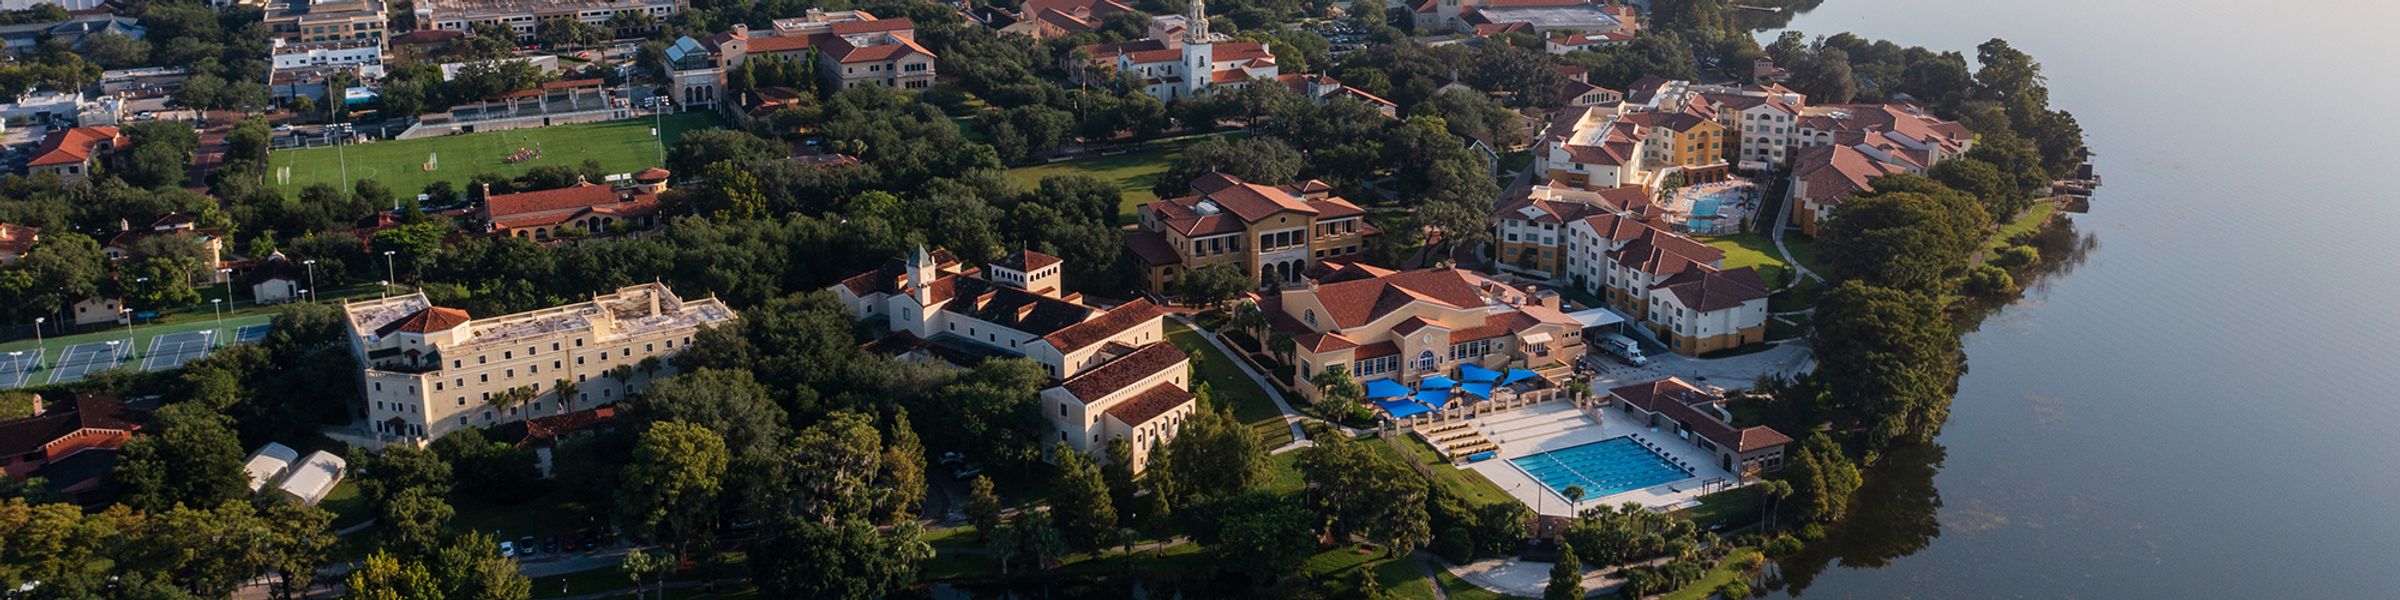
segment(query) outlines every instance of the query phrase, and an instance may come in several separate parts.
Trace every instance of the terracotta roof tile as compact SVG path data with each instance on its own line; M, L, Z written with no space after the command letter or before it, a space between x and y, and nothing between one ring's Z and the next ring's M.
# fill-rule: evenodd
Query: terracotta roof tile
M1712 269L1689 269L1655 285L1652 289L1659 289L1671 294L1689 309L1704 313L1741 306L1745 302L1766 299L1769 295L1768 285L1751 266L1720 272Z
M34 157L28 160L27 166L32 167L54 166L84 163L92 158L98 145L119 138L119 128L111 126L77 127L51 133L34 151Z
M395 333L411 333L422 334L449 330L471 321L469 314L465 310L435 306L430 306L412 314L379 327L376 332L376 336L386 336Z
M1148 422L1177 408L1193 402L1196 398L1192 393L1169 383L1161 383L1110 406L1105 413L1128 425L1137 426Z
M1167 342L1153 342L1130 354L1083 372L1061 384L1070 395L1087 404L1105 397L1167 369L1176 368L1188 361L1188 357L1179 349Z
M1689 427L1696 433L1720 446L1731 448L1739 454L1790 443L1793 439L1777 431L1763 426L1737 429L1717 418L1713 411L1700 409L1695 404L1704 405L1717 401L1677 377L1654 382L1613 388L1608 393L1623 402L1649 412L1665 415Z
M1098 317L1080 322L1044 336L1044 340L1062 352L1070 352L1081 349L1101 340L1113 337L1135 327L1159 320L1166 312L1145 298L1140 298L1119 306Z
M51 443L80 431L96 429L131 432L140 428L139 419L125 407L123 402L114 396L92 395L76 395L73 410L51 410L40 415L0 423L0 456L12 457L40 451Z

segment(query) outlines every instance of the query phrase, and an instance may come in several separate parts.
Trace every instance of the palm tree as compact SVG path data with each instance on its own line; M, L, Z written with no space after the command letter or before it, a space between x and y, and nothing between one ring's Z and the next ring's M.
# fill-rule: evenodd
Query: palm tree
M532 399L536 394L531 387L513 387L491 396L487 402L492 408L506 408Z
M1759 491L1771 501L1763 507L1762 520L1768 521L1767 528L1770 532L1773 528L1772 519L1776 512L1774 509L1782 499L1787 498L1794 493L1793 487L1786 481L1778 480L1770 480L1761 482Z
M642 372L646 382L654 377L656 372L660 371L664 366L663 360L656 356L649 356L639 361L637 368Z
M1243 302L1236 305L1231 312L1230 325L1251 335L1255 341L1265 339L1263 330L1267 323L1266 314L1253 302ZM1263 351L1265 348L1256 348Z
M1571 510L1583 498L1586 492L1583 488L1578 485L1571 485L1560 492L1570 500L1570 504Z
M554 389L561 413L567 410L574 397L579 392L579 386L569 379L561 378L554 381Z

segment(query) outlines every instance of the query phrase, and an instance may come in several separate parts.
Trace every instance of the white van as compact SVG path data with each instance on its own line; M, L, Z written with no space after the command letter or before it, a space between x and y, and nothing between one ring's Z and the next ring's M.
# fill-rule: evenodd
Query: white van
M1615 356L1627 364L1635 366L1644 366L1648 362L1639 343L1632 339L1621 334L1610 334L1600 339L1598 346L1604 351Z

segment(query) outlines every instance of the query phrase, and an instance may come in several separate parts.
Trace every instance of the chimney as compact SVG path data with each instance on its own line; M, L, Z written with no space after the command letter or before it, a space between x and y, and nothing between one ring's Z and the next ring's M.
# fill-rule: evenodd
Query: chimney
M120 231L130 231L130 224L129 219L121 218L120 221Z
M23 417L39 416L44 413L43 397L39 394L31 394L30 402L31 406L30 412L24 415L0 415L0 419L12 420Z
M487 201L491 196L491 192L489 183L483 183L481 186L481 191L483 196Z
M732 26L732 32L735 37L748 37L749 29L746 23L737 23Z

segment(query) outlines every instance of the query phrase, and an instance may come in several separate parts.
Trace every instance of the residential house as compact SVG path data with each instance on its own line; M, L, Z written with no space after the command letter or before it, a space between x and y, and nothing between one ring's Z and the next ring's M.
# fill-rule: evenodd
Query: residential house
M228 281L229 275L220 269L224 266L224 246L226 242L224 232L219 229L198 227L199 215L179 212L165 215L155 221L146 229L133 229L121 223L122 230L102 245L102 252L115 262L139 257L142 250L141 241L158 237L187 237L196 239L203 255L199 257L209 272L201 278L194 279L196 283L218 284Z
M1084 303L1080 294L1064 294L1061 287L1064 265L1058 258L1030 251L1009 254L979 269L965 265L945 251L931 253L921 247L905 259L894 259L880 269L857 274L830 288L860 321L879 322L890 334L869 348L920 351L964 361L995 357L1023 357L1043 366L1052 380L1040 393L1042 416L1049 421L1056 439L1077 451L1098 455L1109 438L1124 437L1131 445L1135 472L1145 469L1151 448L1170 441L1197 405L1189 390L1189 358L1164 338L1164 311L1143 298L1106 310Z
M1299 283L1307 271L1320 261L1358 256L1378 231L1364 221L1365 211L1349 201L1331 195L1331 186L1317 181L1281 186L1256 185L1224 173L1209 173L1191 184L1197 195L1149 202L1138 209L1139 231L1129 235L1127 245L1144 265L1144 282L1149 293L1165 293L1169 284L1185 273L1205 267L1230 265L1257 279L1262 285Z
M374 442L422 444L458 429L490 426L610 404L676 371L673 358L691 346L698 331L733 322L736 314L715 298L684 300L658 282L621 288L588 301L477 320L463 310L433 305L422 292L344 304L352 352L364 367L359 377Z
M1678 378L1670 378L1650 383L1608 389L1607 402L1638 422L1644 422L1655 431L1665 431L1716 457L1720 468L1736 475L1745 483L1782 468L1786 449L1794 440L1787 435L1766 426L1734 427L1724 405L1726 401L1721 392L1704 391Z
M1322 371L1345 370L1354 380L1389 379L1409 385L1425 377L1452 372L1461 363L1499 370L1510 368L1542 369L1573 364L1585 351L1580 322L1560 311L1560 299L1554 291L1512 287L1468 270L1444 267L1399 272L1368 268L1339 270L1330 277L1287 288L1259 305L1270 317L1272 335L1295 340L1289 386L1312 398L1317 394L1311 379Z
M124 139L119 128L112 126L93 126L53 130L35 150L26 164L28 174L55 173L63 182L87 179L106 155L123 145Z
M254 303L262 305L282 303L300 299L305 286L305 272L301 265L293 263L282 252L275 252L252 268L247 275Z
M604 235L615 231L646 229L660 224L662 205L658 195L665 191L670 174L667 170L653 167L634 174L626 180L624 186L596 184L582 181L565 188L508 194L489 195L474 214L484 233L492 235L519 237L545 242L567 235Z
M70 404L45 410L40 396L35 397L35 416L0 422L0 472L17 481L40 475L48 482L48 490L75 499L99 489L106 475L114 466L118 451L147 420L115 396L76 394Z

